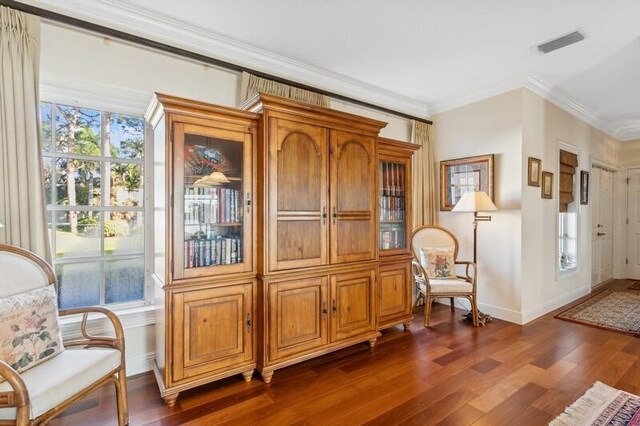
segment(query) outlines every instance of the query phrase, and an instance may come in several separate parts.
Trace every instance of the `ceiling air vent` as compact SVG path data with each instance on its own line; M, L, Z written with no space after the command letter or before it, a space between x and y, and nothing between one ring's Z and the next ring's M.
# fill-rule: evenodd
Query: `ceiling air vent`
M553 51L581 41L585 39L584 35L577 31L573 32L563 36L544 43L537 46L537 49L544 54L549 53Z

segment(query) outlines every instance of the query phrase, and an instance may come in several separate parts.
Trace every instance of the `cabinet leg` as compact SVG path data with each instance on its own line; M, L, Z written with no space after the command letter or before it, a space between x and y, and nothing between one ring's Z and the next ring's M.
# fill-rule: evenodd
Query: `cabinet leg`
M173 394L165 396L163 398L167 406L170 407L170 408L175 406L179 393L175 393L177 394Z
M267 383L267 384L271 382L274 371L272 370L262 370L261 373L261 375L265 383Z
M246 382L250 382L252 378L253 374L253 369L243 372L242 373L243 377L245 381Z
M407 323L403 323L403 330L405 331L409 330L410 326L411 323L409 322L405 322Z
M368 341L369 347L372 348L375 346L377 339L378 338L374 338L369 340Z

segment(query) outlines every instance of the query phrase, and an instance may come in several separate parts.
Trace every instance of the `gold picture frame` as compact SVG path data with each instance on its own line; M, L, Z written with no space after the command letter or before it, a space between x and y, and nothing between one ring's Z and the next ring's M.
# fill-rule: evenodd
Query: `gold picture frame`
M540 187L541 177L541 160L533 157L528 157L528 185L535 187Z
M493 201L493 170L494 154L440 161L440 211L451 211L464 193L471 190L478 191L484 191Z
M544 171L542 171L541 188L541 198L546 199L553 199L553 173Z

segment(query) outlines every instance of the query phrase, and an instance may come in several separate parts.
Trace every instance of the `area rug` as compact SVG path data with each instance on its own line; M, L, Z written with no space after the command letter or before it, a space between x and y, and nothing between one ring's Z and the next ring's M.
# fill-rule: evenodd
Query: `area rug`
M588 391L551 422L549 426L584 426L588 425L597 426L640 426L640 397L611 387L600 382L596 382Z
M632 291L622 291L606 290L567 310L555 316L557 318L599 328L630 334L640 337L640 293Z
M640 281L636 281L627 289L638 290L640 291Z

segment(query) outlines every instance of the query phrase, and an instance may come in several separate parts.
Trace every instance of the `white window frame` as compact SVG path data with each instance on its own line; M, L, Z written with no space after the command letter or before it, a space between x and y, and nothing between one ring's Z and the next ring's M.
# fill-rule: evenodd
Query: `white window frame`
M116 87L90 80L76 79L50 73L43 73L41 77L40 92L40 101L89 108L102 111L114 111L118 113L143 117L153 94L148 92ZM144 192L143 196L145 237L144 246L144 263L145 267L144 282L145 300L136 306L108 305L118 316L125 330L155 324L155 305L154 288L151 274L153 266L153 231L153 135L147 125L145 133L145 151L143 181ZM77 324L82 320L81 316L69 316L60 319L64 339L76 338ZM111 332L112 328L107 318L91 315L89 321L89 330L95 333Z

